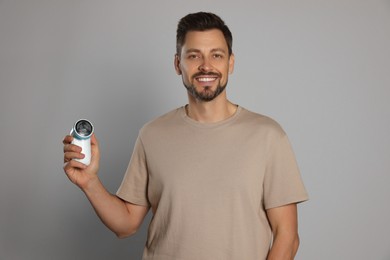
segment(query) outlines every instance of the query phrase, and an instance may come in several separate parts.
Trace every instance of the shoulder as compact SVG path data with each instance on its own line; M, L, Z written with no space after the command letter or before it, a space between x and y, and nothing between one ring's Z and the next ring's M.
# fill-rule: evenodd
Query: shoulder
M281 125L274 119L268 116L259 113L253 112L249 110L242 107L241 108L241 113L240 117L239 122L243 127L247 128L251 128L257 131L260 131L265 134L273 134L281 136L285 135L285 133Z
M144 125L140 130L140 135L147 135L154 132L159 131L168 130L166 129L172 127L175 125L181 120L181 113L182 107L181 107L174 109L158 117L153 119Z

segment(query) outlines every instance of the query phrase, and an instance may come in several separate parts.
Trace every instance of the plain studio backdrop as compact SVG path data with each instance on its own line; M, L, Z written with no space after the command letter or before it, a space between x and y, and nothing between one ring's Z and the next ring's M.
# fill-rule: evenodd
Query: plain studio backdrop
M299 213L301 244L297 259L308 260L390 259L390 210L389 205L390 187L390 0L360 0L192 1L98 1L0 0L0 259L141 259L150 213L137 235L120 241L100 221L82 192L70 183L62 169L63 163L62 140L78 118L87 118L93 122L101 147L101 164L100 177L110 192L116 192L127 166L138 131L144 123L187 102L186 92L173 67L175 48L175 33L178 20L189 12L210 11L219 14L233 31L236 66L227 88L228 96L232 101L253 111L273 117L283 126L292 142L305 184L310 195L310 201L299 205Z

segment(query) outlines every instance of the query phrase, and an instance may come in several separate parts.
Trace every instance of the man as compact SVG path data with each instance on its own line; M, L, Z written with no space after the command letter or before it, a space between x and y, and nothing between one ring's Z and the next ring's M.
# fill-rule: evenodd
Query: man
M308 199L287 136L279 125L270 118L251 112L227 100L226 89L229 74L233 72L234 64L231 32L221 19L214 14L201 12L187 15L180 20L177 31L177 51L174 61L175 71L181 76L188 93L188 104L164 115L145 125L140 131L126 174L116 196L112 195L104 188L97 175L99 164L99 149L96 137L92 136L92 160L88 167L72 159L83 158L80 148L70 144L72 137L66 136L64 140L64 169L69 179L83 190L104 224L121 238L134 234L150 208L154 214L150 224L143 259L172 260L209 260L293 259L298 249L297 204Z

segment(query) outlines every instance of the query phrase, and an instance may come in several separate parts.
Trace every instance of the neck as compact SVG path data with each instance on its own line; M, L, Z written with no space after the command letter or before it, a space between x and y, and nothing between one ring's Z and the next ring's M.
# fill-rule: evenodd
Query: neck
M226 96L222 94L213 100L208 102L200 101L196 99L189 95L189 103L186 107L186 112L189 117L199 122L204 123L213 123L221 121L226 119L232 116L237 110L237 106L226 99Z

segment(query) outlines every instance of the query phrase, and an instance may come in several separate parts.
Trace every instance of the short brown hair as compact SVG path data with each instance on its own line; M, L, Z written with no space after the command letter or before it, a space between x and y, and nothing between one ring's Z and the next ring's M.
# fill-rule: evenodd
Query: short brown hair
M176 51L177 55L180 55L182 46L183 46L187 32L192 31L204 31L214 29L219 29L223 34L227 44L228 48L229 55L233 54L232 53L232 46L233 40L231 32L228 27L222 19L218 16L212 13L204 12L199 12L193 13L187 15L180 20L178 24L176 38Z

